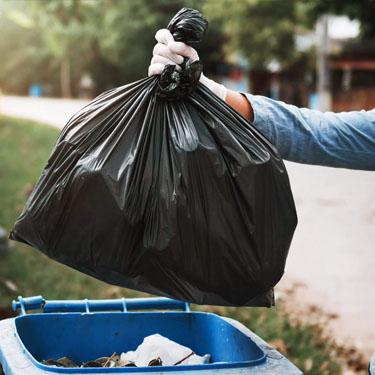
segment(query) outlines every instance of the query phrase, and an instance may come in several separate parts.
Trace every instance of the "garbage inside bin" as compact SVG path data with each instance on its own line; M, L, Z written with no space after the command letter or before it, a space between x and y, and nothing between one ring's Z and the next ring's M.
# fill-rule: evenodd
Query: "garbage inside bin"
M175 66L167 66L161 76L151 77L105 92L72 117L61 133L42 175L12 231L11 238L31 245L58 261L104 281L129 288L199 304L224 305L271 306L274 302L272 289L283 275L288 250L296 224L296 213L286 169L274 146L250 123L198 81L202 67L199 62L185 61L180 72ZM199 12L184 8L167 25L175 38L194 45L202 39L207 23Z
M210 354L200 356L194 353L191 349L166 338L159 334L154 334L144 338L143 343L134 351L129 351L120 355L114 353L109 357L103 357L83 363L79 365L66 356L56 360L52 359L44 360L41 362L46 365L53 366L70 368L71 367L130 367L166 366L193 365L209 363L210 359Z
M196 354L189 348L179 344L159 334L155 334L145 338L142 344L134 351L130 351L126 353L122 353L120 359L122 361L132 362L136 364L136 366L145 366L150 365L151 361L155 361L155 358L159 358L164 366L189 365L209 363L210 355L200 356Z

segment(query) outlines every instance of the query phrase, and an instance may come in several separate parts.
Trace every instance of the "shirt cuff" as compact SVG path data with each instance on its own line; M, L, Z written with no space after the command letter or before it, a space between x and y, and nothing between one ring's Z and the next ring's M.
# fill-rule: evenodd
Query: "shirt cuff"
M270 126L270 112L268 108L268 104L262 96L258 96L247 93L241 93L246 97L250 104L253 110L253 125L265 136L272 141L273 135Z

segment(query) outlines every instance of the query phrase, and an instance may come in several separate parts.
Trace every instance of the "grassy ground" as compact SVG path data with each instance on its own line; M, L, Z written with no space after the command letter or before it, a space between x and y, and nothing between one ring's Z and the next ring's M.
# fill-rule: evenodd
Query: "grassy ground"
M6 305L18 295L28 296L38 294L50 299L59 298L102 298L139 295L141 294L105 284L54 262L35 250L14 242L12 250L5 254L0 254L0 307ZM56 129L28 121L0 116L0 225L9 230L22 209L27 196L45 164L58 133ZM280 350L307 374L341 374L341 365L338 356L338 349L331 340L326 337L322 325L315 322L310 324L302 323L295 319L291 319L280 301L277 308L270 309L254 308L236 308L206 307L202 309L232 317L242 322Z

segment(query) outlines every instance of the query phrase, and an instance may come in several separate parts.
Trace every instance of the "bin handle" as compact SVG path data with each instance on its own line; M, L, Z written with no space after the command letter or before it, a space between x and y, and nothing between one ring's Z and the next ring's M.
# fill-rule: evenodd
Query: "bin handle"
M27 311L41 309L44 313L61 312L77 312L88 313L108 311L118 311L125 312L137 310L181 310L186 312L190 311L189 303L168 298L159 297L155 298L131 298L127 299L123 298L117 299L90 300L86 299L82 300L46 300L41 296L25 297L19 296L18 299L12 302L12 307L13 311L18 312L21 316L27 314Z

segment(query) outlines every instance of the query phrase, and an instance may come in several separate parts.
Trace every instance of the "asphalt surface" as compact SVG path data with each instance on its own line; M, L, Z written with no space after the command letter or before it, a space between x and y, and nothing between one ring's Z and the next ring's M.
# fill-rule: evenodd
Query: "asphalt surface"
M340 317L337 323L337 333L344 339L349 336L356 345L368 354L375 351L375 201L375 172L356 171L323 167L301 165L286 162L299 218L299 223L292 244L286 268L285 278L303 281L307 286L303 300L318 304L331 312L337 313Z
M283 284L291 280L301 282L305 284L301 298L306 303L317 304L327 310L338 314L339 318L336 325L336 334L344 340L348 339L368 354L375 351L375 178L375 172L369 172L302 165L286 162L298 212L299 222L291 248ZM73 113L88 102L84 100L37 99L20 97L1 97L0 102L0 112L8 115L33 119L61 128Z

